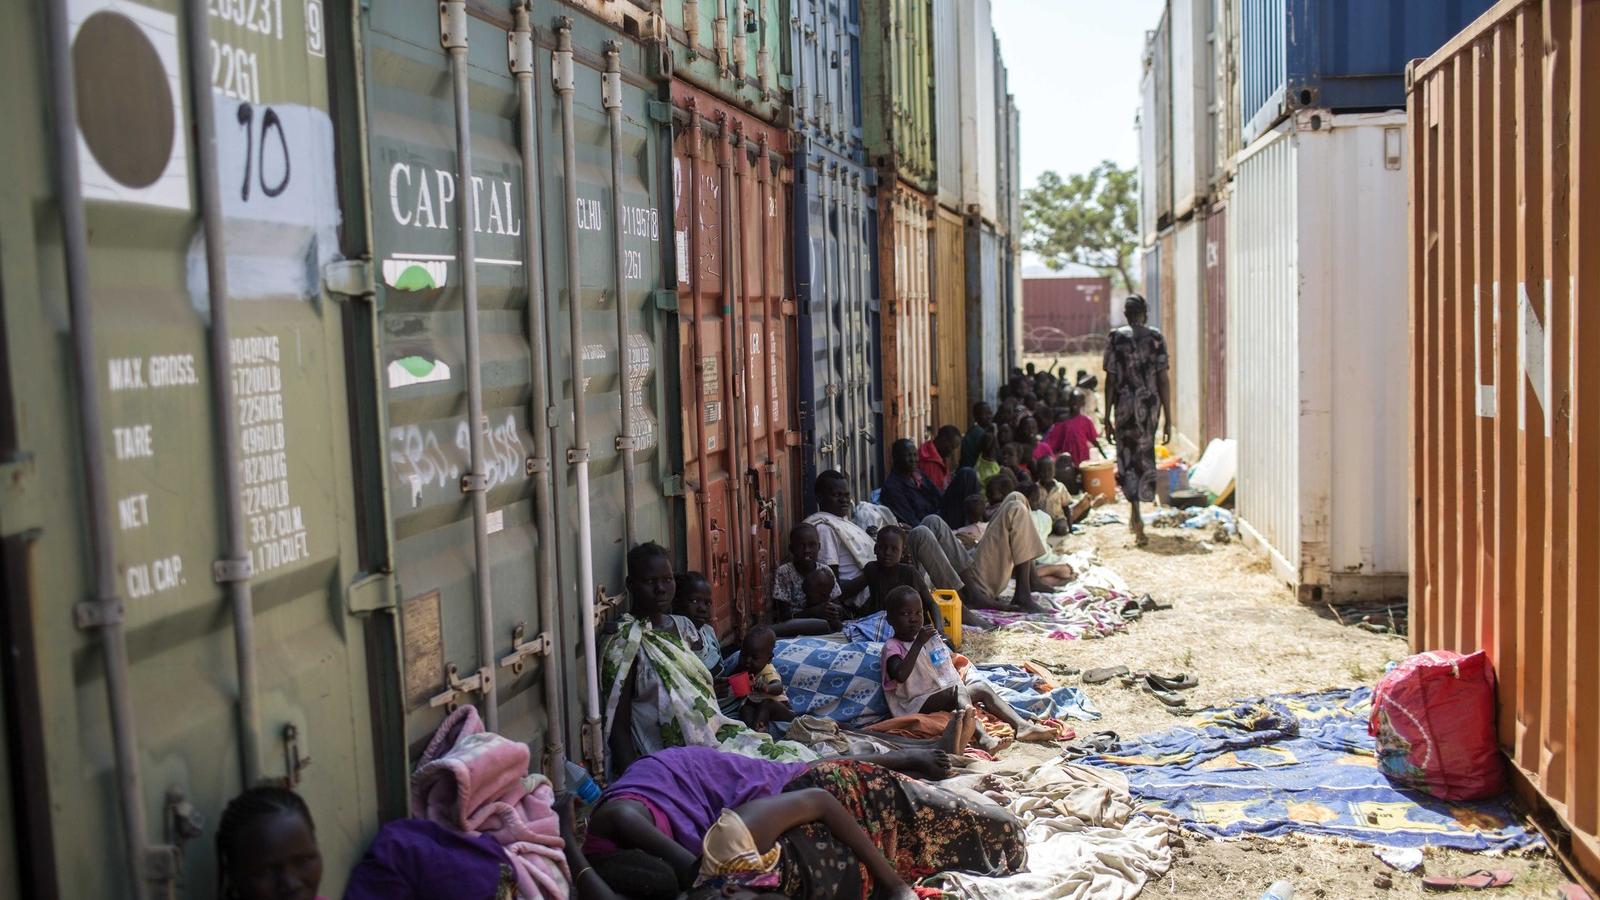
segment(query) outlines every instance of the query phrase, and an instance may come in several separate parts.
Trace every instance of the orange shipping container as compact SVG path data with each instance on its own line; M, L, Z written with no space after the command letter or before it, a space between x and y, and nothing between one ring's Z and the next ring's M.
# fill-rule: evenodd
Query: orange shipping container
M787 532L798 512L792 409L794 405L793 308L788 266L790 223L786 132L765 125L704 92L675 79L671 86L674 109L673 171L685 470L688 566L705 573L713 588L713 622L725 638L759 619Z
M879 273L882 332L882 370L886 433L882 449L886 458L892 441L908 437L919 444L928 438L933 415L932 386L933 370L930 326L930 223L935 213L932 198L890 175L881 179L878 209L879 229Z
M1600 312L1592 298L1600 285L1600 99L1600 4L1591 0L1505 0L1410 73L1411 171L1411 598L1413 647L1489 651L1499 680L1499 735L1524 791L1537 790L1572 834L1567 850L1590 877L1600 877L1600 556Z
M933 271L933 303L930 309L930 329L933 334L934 364L935 419L938 425L953 424L965 430L970 424L966 354L965 277L964 223L961 215L940 206L936 213Z

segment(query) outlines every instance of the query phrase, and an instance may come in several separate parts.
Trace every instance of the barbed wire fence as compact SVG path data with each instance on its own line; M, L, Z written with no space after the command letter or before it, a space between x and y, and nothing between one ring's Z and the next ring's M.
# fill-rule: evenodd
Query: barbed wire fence
M1077 355L1103 353L1107 338L1104 332L1088 334L1071 334L1056 326L1033 325L1025 326L1023 337L1024 354L1031 357L1053 356L1048 370L1053 371L1061 365L1063 360Z

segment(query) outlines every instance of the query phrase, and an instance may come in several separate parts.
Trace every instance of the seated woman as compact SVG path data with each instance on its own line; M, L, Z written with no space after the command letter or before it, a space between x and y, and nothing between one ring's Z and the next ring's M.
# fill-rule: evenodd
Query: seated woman
M284 896L314 897L322 879L323 864L311 815L303 799L291 790L275 786L260 786L246 790L228 803L217 826L216 843L219 900L272 900Z
M670 614L676 588L668 551L651 541L633 548L627 556L627 583L631 611L620 619L617 632L607 643L601 659L601 692L605 700L605 735L610 773L620 774L639 757L670 746L708 746L768 758L807 760L815 758L815 753L798 744L776 741L721 713L713 688L712 676L701 659L688 649L685 640L700 633L689 619Z
M913 878L948 868L988 871L987 852L1020 862L1021 831L1012 815L999 807L980 808L892 769L938 778L948 775L955 760L942 751L907 751L808 764L766 761L700 748L673 748L643 759L608 788L591 815L588 842L583 849L604 875L612 853L627 849L642 850L671 864L685 888L693 881L706 835L724 810L799 787L822 787L851 810L889 856L902 877ZM841 869L831 877L844 879L840 849L823 833L811 834L799 860L822 851L829 866ZM790 897L867 896L858 886L853 892L781 892ZM931 830L937 817L940 837L911 834L920 829ZM958 740L953 724L944 741L948 747ZM1017 847L1007 847L1007 836L1014 836Z

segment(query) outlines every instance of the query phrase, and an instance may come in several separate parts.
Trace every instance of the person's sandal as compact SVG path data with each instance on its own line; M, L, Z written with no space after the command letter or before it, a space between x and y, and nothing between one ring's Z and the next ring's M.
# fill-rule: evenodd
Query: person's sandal
M1082 682L1086 684L1101 684L1107 682L1116 677L1127 675L1130 671L1127 666L1117 666L1096 668L1085 671L1082 676Z

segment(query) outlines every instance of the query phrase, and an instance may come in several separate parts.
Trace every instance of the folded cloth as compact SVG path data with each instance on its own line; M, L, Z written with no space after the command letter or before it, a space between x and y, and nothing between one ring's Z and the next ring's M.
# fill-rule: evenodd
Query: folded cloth
M486 834L505 850L515 872L519 900L568 897L570 880L557 816L552 807L553 789L544 775L529 774L529 745L486 731L474 707L462 706L444 720L424 752L411 780L412 814L465 834Z
M731 883L749 886L772 887L778 884L777 868L781 855L780 847L775 845L765 853L760 852L744 820L733 809L724 809L704 836L698 885Z

